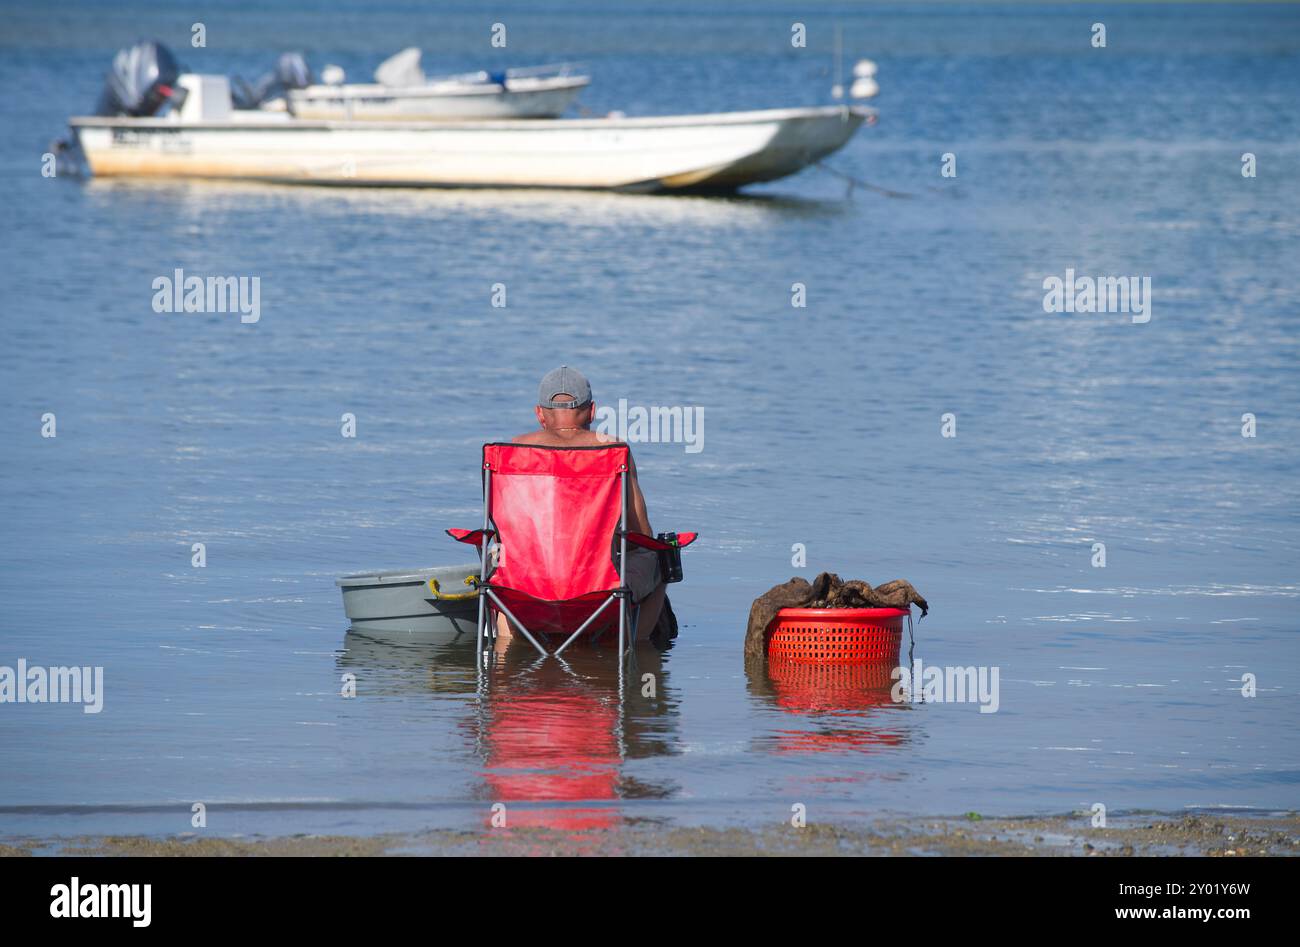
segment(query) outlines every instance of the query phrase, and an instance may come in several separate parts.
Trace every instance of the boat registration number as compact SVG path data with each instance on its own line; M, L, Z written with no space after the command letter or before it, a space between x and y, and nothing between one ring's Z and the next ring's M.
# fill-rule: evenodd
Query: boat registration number
M187 153L193 150L190 142L182 136L180 129L146 129L114 128L112 139L114 146L148 149L165 152L180 152Z

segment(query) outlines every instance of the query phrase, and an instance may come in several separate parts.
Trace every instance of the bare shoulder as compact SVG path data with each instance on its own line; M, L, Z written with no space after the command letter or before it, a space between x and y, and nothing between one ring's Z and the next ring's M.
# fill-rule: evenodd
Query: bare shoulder
M601 432L589 430L585 432L582 441L583 446L613 446L625 443L617 438Z

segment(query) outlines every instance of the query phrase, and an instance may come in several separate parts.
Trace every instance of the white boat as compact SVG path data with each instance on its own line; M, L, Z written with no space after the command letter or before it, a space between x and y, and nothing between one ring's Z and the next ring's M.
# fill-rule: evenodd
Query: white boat
M837 106L662 117L487 121L320 121L275 112L232 109L226 77L184 74L177 80L185 95L180 108L158 118L127 115L75 117L69 120L88 166L96 176L241 179L276 182L345 185L592 188L649 191L728 190L793 174L841 148L873 113L863 107Z
M571 74L569 65L511 69L499 74L483 72L432 78L425 77L419 66L421 51L412 47L388 59L377 70L373 84L344 84L340 81L314 84L286 90L284 94L260 106L267 111L287 111L301 120L390 121L418 120L438 121L553 118L562 114L591 80L588 76Z
M341 588L345 612L352 629L374 633L421 635L465 632L472 637L476 627L478 603L476 590L465 581L478 572L479 564L475 562L462 565L361 573L336 579L336 584Z

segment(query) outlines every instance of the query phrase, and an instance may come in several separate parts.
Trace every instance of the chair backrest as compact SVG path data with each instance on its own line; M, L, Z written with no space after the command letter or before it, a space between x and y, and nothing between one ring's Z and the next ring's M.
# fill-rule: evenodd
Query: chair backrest
M548 601L563 601L618 588L621 580L611 558L612 543L621 520L624 482L630 460L627 444L585 448L555 448L530 445L496 443L483 446L483 464L488 485L487 503L503 550L490 584Z

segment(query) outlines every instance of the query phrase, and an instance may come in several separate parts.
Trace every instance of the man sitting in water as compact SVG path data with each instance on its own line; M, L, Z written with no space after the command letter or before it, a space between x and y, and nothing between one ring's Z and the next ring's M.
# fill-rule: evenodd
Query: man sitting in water
M589 382L581 372L567 365L550 371L542 380L535 412L540 429L513 437L514 443L556 447L587 447L621 443L617 439L590 429L597 412ZM666 585L662 580L657 552L629 545L627 566L623 577L631 590L632 603L640 606L634 639L647 639L658 623L665 599ZM628 530L653 536L643 495L639 487L635 465L629 449L629 489ZM504 615L498 614L498 641L512 637Z

